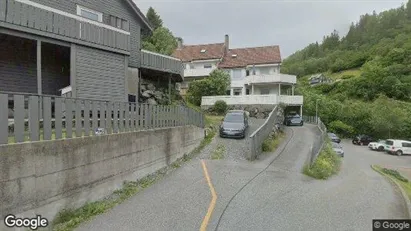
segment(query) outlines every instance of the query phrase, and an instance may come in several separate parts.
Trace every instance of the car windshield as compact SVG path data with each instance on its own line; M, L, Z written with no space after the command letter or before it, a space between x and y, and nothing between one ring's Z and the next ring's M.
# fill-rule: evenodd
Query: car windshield
M393 145L394 142L392 140L388 140L384 143L387 145Z
M242 114L236 113L230 113L232 114L227 114L224 120L224 122L233 123L240 123L244 122L244 118Z

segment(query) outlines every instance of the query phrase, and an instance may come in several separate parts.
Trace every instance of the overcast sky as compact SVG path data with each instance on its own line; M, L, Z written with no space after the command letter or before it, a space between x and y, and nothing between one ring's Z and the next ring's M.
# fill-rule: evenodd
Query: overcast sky
M331 33L335 28L341 35L345 35L351 23L358 20L360 15L371 12L375 9L377 13L384 10L401 6L407 0L342 0L338 1L332 0L258 0L134 0L139 8L145 13L151 5L159 14L163 20L165 26L173 32L175 36L182 37L185 44L223 43L225 34L230 35L230 48L251 47L256 46L279 45L283 58L313 42L317 41L321 42L323 35Z

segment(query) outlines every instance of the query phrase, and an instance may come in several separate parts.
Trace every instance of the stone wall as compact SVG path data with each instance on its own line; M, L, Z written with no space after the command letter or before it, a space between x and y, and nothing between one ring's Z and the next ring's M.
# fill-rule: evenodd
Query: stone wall
M169 94L168 79L163 78L165 79L158 79L156 82L155 80L141 79L140 91L139 98L139 102L142 103L147 103L153 105L158 105L156 104L165 105L169 103ZM172 83L172 87L171 88L172 92L171 97L172 97L172 101L179 100L180 100L179 94L177 90L176 91L175 83Z
M13 214L25 217L33 217L37 214L52 220L58 212L65 208L81 207L86 202L99 200L109 195L115 190L121 188L124 181L135 181L164 167L168 166L173 162L194 150L204 138L204 129L192 126L183 126L179 127L90 137L18 144L0 146L0 216L4 217L8 214ZM0 231L3 225L3 221L0 225Z

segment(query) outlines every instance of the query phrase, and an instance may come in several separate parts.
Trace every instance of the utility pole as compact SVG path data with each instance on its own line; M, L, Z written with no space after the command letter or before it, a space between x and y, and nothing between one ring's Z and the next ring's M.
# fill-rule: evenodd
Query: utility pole
M318 125L318 103L319 99L317 99L316 102L316 122Z

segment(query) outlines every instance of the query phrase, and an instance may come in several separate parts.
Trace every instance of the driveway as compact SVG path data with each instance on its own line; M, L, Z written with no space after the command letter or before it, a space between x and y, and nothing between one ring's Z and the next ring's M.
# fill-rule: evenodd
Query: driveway
M108 212L81 226L78 230L185 230L199 230L204 219L209 217L207 230L335 230L372 230L371 221L375 219L405 218L405 211L400 194L381 176L370 168L370 164L383 163L402 164L410 164L411 158L390 156L380 153L369 152L365 147L354 146L347 142L343 143L346 153L341 173L327 181L314 180L300 173L303 165L307 159L309 148L316 136L316 128L310 124L303 127L287 128L287 142L283 143L275 153L263 156L259 160L252 162L240 160L194 160L183 166L159 182ZM217 195L214 205L210 191L214 189ZM209 175L210 185L205 175Z
M262 125L263 125L266 119L249 118L249 126L246 137L245 139L238 139L222 138L217 134L215 138L211 144L202 151L200 155L198 155L197 159L211 159L211 153L216 149L218 145L223 145L225 148L224 158L222 159L235 161L242 160L246 160L246 154L250 151L249 136L255 131Z

